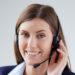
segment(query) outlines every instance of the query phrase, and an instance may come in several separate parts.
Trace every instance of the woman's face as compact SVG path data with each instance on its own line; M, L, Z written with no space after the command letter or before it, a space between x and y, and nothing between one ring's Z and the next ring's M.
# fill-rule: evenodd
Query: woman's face
M19 49L22 56L26 63L32 65L39 63L43 61L48 58L51 51L51 47L53 38L53 36L48 23L45 21L41 19L37 18L30 20L25 22L20 25L19 32L19 39L18 37L19 43Z

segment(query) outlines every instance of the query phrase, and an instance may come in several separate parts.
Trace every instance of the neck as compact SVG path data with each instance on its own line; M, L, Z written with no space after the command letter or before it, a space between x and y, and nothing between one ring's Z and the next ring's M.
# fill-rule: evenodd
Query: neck
M48 61L45 62L39 66L40 67L35 68L32 66L26 64L25 75L46 75L48 66Z

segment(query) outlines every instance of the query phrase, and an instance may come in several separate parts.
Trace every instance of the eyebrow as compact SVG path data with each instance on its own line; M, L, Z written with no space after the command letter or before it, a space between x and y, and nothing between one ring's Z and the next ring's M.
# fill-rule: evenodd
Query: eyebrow
M40 30L35 33L38 33L46 30Z
M45 30L40 30L35 33L38 33L43 31L47 31ZM24 30L23 30L21 31L28 32Z

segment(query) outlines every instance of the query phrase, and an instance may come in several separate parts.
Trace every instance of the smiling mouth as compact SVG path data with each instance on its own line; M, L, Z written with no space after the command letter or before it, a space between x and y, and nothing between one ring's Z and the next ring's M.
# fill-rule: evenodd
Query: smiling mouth
M33 52L27 51L25 52L29 55L37 55L41 53L39 52Z

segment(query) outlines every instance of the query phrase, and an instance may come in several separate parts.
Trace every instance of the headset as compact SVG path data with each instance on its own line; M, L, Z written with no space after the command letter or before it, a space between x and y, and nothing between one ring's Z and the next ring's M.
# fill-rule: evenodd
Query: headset
M59 42L61 38L60 37L60 23L58 17L57 15L58 25L58 30L56 34L53 38L52 47L53 45L50 55L49 59L50 57L49 62L54 51L56 51L57 52L57 56L55 60L56 63L57 61L59 56L59 52L57 50L58 47L59 49Z
M48 60L49 59L49 63L51 59L51 57L54 51L56 51L57 52L57 56L55 60L56 63L57 61L59 56L59 52L57 50L57 48L59 48L60 34L60 25L59 20L57 15L58 25L58 29L56 34L53 38L52 47L53 45L49 58L48 57L47 59L42 62L38 64L36 64L35 63L34 68L36 68L41 64ZM16 37L15 42L18 47L18 37L17 28L15 29Z

